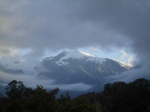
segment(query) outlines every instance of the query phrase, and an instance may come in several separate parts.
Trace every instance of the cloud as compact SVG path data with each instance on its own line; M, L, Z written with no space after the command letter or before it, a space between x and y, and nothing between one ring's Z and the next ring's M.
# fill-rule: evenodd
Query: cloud
M19 55L20 55L21 52L22 51L16 48L8 47L1 47L0 50L0 55L3 56L9 56L13 57Z
M3 9L2 12L5 12L6 16L0 15L0 17L5 17L8 22L9 20L10 27L6 29L5 34L3 30L1 30L2 34L2 37L6 37L7 39L3 38L2 40L6 43L7 46L25 48L30 47L39 51L40 49L41 51L45 48L48 48L52 50L60 49L65 48L76 48L88 46L97 44L105 46L105 47L111 44L120 44L120 40L124 39L122 35L118 34L117 34L112 30L107 28L105 24L103 24L103 21L96 22L92 21L79 21L82 20L80 19L77 14L76 17L72 17L75 12L76 14L77 9L76 10L77 6L79 9L83 7L84 9L84 6L77 5L83 2L83 1L72 2L66 3L66 1L62 2L48 1L41 2L40 0L34 1L29 1L27 0L27 3L21 2L20 5L17 5L16 0L12 3L8 1L1 4L6 4L11 7L9 8L11 9ZM7 24L2 25L4 28ZM84 1L88 6L88 2ZM68 7L71 10L69 11L68 12ZM73 6L73 8L69 7ZM7 12L9 12L9 14L6 13ZM4 47L4 44L0 44L3 45ZM16 15L18 16L13 16Z
M134 57L132 53L132 55L128 53L124 50L120 50L121 54L122 54L121 57L122 60L127 60L127 64L130 64L128 65L134 66L135 60L134 61L135 57L135 55Z
M132 69L123 73L118 75L105 77L106 81L106 83L111 82L122 81L126 82L130 82L134 81L134 80L139 78L143 78L143 77L147 79L150 79L149 70L149 68L145 67L143 67L139 69Z
M7 84L13 80L22 81L23 81L24 84L28 87L36 87L38 85L43 85L43 86L51 84L54 82L55 82L55 81L51 79L47 80L42 80L38 78L33 75L21 74L23 75L14 75L6 73L1 71L0 74L1 74L0 77L0 82L4 84Z
M42 84L42 81L41 80L32 75L23 74L21 75L14 75L0 71L1 76L0 74L0 76L1 84L2 82L7 84L8 83L13 80L23 81L24 83L28 85L29 83L30 86L34 86L40 84ZM54 80L49 80L49 83L52 83L53 81ZM43 82L47 82L45 81L43 81Z
M47 88L58 88L62 90L73 91L86 91L92 88L94 86L82 83L74 83L72 84L68 84L54 85L46 85Z
M55 80L51 79L42 79L32 75L25 75L27 74L21 75L13 75L0 71L0 84L6 85L13 80L22 81L25 85L25 86L34 88L38 85L41 85L45 87L43 88L49 89L60 88L58 89L64 90L68 90L81 91L85 91L90 89L91 87L92 89L92 86L87 84L82 83L66 84L62 84L60 85L55 83Z
M145 1L137 0L114 0L116 1L108 0L81 0L69 1L61 0L63 1L49 0L42 1L40 0L14 0L12 1L8 0L0 1L0 55L8 55L10 56L15 55L19 52L15 50L20 48L23 52L24 49L31 49L31 53L23 54L26 58L31 60L35 58L37 59L44 54L48 50L52 51L56 51L64 48L74 49L91 46L97 46L105 50L109 49L113 47L131 49L138 57L141 65L145 66L145 69L141 69L141 71L144 70L150 66L149 61L150 54L149 50L150 46L149 42L150 40L150 31L149 33L150 25L150 1L146 0ZM129 57L129 62L131 59ZM126 55L124 52L124 56ZM145 71L149 71L148 69Z

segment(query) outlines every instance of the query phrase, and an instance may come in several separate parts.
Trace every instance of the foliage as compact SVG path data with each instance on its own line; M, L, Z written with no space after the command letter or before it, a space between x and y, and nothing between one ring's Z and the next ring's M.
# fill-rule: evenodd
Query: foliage
M96 93L94 92L89 93L78 96L77 98L71 99L69 92L66 92L66 94L62 94L59 98L56 98L57 93L60 92L58 88L48 91L47 90L42 87L44 86L39 85L34 89L24 86L23 82L14 80L7 85L6 87L6 91L7 97L5 98L0 98L0 112L150 112L150 81L142 78L127 84L128 83L117 81L119 82L109 83L104 85L104 90L101 92Z

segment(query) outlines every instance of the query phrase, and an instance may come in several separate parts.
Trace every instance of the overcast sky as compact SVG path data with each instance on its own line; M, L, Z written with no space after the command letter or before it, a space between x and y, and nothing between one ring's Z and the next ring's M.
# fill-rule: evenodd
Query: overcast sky
M141 64L143 68L139 70L132 71L132 77L126 77L126 80L133 79L136 77L149 77L150 71L148 68L150 67L150 63L149 59L150 55L150 13L150 0L0 0L0 53L1 63L6 64L4 63L10 64L9 59L14 58L12 59L21 60L25 64L21 66L27 67L32 66L33 63L36 64L37 59L41 59L45 55L52 54L64 49L71 50L81 49L95 54L99 56L105 56L105 54L109 53L110 58L113 57L120 59L126 59L126 62L136 61ZM27 63L26 60L33 60L31 61ZM133 57L136 56L136 59L133 59ZM102 53L101 55L97 53Z

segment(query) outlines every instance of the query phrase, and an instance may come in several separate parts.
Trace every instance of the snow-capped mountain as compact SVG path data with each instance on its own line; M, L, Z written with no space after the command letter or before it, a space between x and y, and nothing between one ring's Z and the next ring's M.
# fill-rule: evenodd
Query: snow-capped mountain
M57 82L56 83L62 84L81 83L96 85L96 84L105 83L105 82L104 78L111 75L118 75L125 71L129 70L131 67L121 62L117 61L111 59L103 58L96 57L92 55L85 52L80 51L76 51L68 52L64 51L57 55L52 57L48 57L43 60L42 65L41 67L36 67L34 68L38 71L38 75L36 76L39 76L43 78L48 78L53 79Z
M78 60L79 60L87 58L89 58L85 61L94 61L99 63L100 61L100 63L104 61L105 61L105 59L99 58L97 58L94 56L85 52L80 51L76 51L72 52L63 52L60 54L66 54L62 57L57 61L56 60L56 64L61 65L66 65L70 63L65 60L71 59Z

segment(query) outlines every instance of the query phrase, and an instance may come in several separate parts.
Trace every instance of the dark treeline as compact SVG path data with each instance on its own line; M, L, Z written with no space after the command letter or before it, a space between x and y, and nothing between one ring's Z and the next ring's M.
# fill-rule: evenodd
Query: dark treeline
M59 91L57 88L50 91L48 91L41 86L38 86L34 89L24 86L23 82L14 80L7 85L6 88L6 93L7 97L3 98L0 99L0 112L150 112L150 81L142 78L143 79L138 79L133 82L129 83L121 82L107 83L109 84L104 85L104 89L102 92L96 93L94 92L81 95L76 98L72 99L71 98L68 92L66 94L62 94L59 98L56 98L56 96Z

